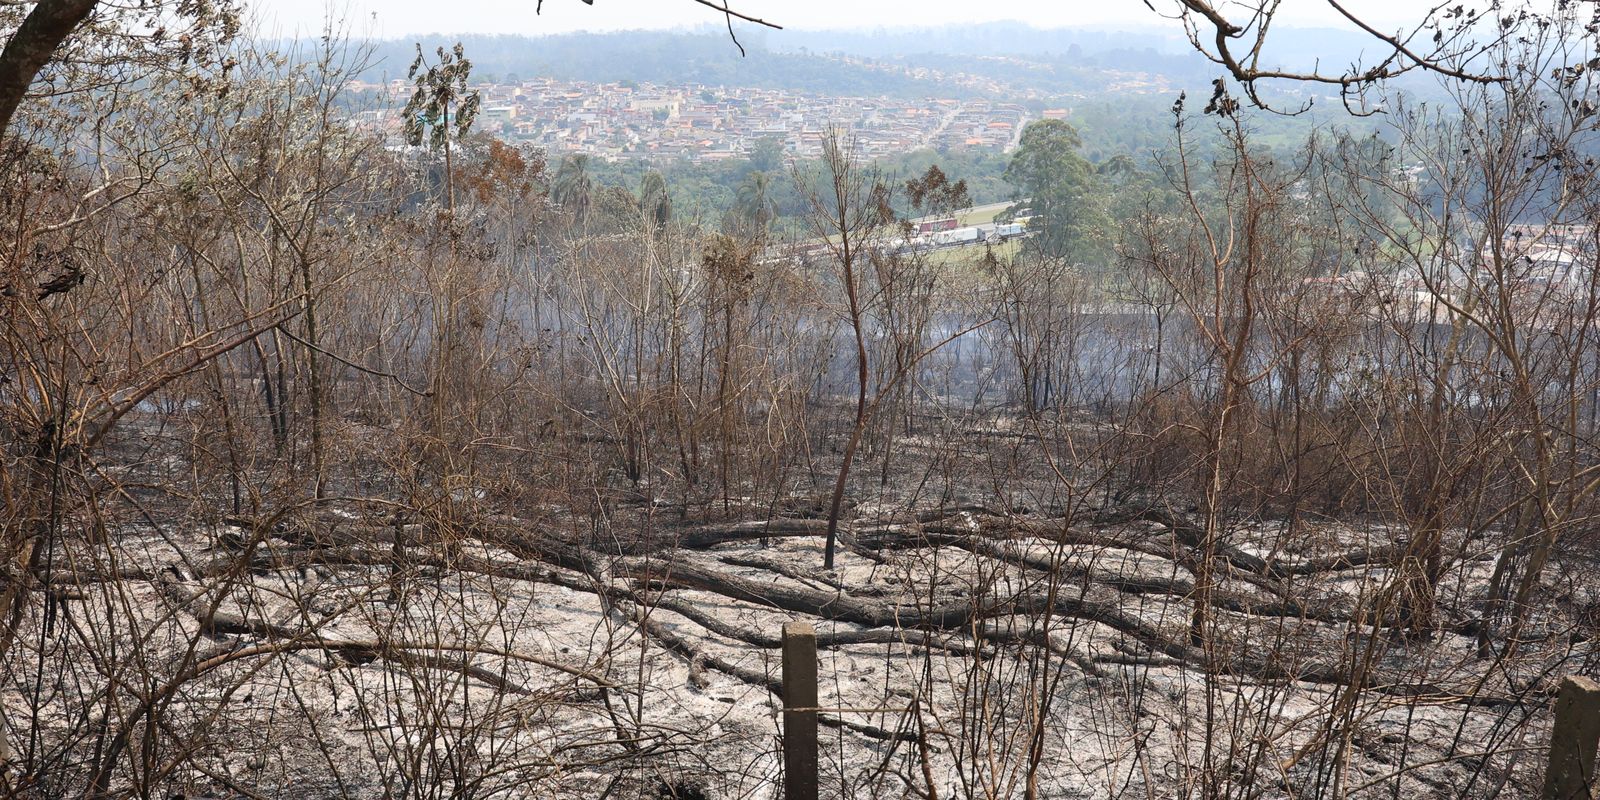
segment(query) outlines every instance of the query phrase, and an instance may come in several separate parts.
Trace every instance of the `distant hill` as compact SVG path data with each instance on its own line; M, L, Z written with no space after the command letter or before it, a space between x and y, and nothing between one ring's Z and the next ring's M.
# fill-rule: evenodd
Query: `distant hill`
M510 75L601 82L617 81L762 87L845 95L933 96L960 97L993 93L955 81L911 74L917 70L935 70L945 75L962 73L1012 83L1031 94L1098 92L1108 84L1107 73L1145 73L1199 86L1214 78L1215 68L1178 40L1139 33L1047 31L1012 23L919 31L837 32L756 31L739 33L745 56L723 30L708 29L691 32L640 31L546 36L428 35L421 40L426 53L461 40L479 75L500 78ZM415 53L415 39L370 42L376 62L363 76L369 79L403 77Z
M1087 64L1126 68L1135 63L1146 69L1187 71L1208 61L1198 55L1177 26L1148 26L1129 29L1039 29L1017 21L998 21L971 25L815 31L784 30L767 33L765 43L773 50L844 54L876 58L888 58L934 54L949 56L1007 56L1081 59ZM1380 49L1375 40L1361 32L1346 29L1275 27L1261 66L1305 70L1317 65L1344 66L1367 55L1369 61Z
M544 77L595 82L641 82L778 88L844 95L963 96L963 91L936 82L843 62L835 57L768 49L762 37L740 35L747 54L743 57L726 33L632 31L600 34L572 34L542 37L466 35L430 35L421 42L426 53L461 40L478 75L503 79L510 74L521 78ZM371 43L376 61L364 76L370 79L403 77L414 56L416 43L410 39Z
M770 32L765 37L769 47L776 50L823 52L836 52L877 58L935 53L949 55L1012 55L1017 56L1066 55L1069 51L1092 55L1121 50L1150 51L1167 55L1191 55L1192 51L1179 30L1163 28L1141 28L1132 30L1062 29L1040 29L1015 21L992 22L957 26L881 28L868 30L786 30Z
M1114 95L1136 89L1168 96L1184 90L1193 95L1207 94L1222 69L1195 52L1177 31L1151 28L1131 31L1038 29L1014 21L973 25L860 31L740 31L744 56L724 30L708 27L693 31L635 31L531 37L514 35L427 35L420 41L426 52L462 41L479 77L496 79L544 77L591 82L623 82L769 88L848 96L1029 98L1035 102ZM1371 38L1344 30L1278 28L1262 65L1304 70L1315 68L1337 71L1365 57L1370 64L1377 50ZM376 80L403 77L415 53L415 39L369 42L375 61L363 77ZM1263 87L1269 98L1275 91L1304 92L1308 87L1286 83ZM1408 90L1427 92L1429 79L1407 82ZM1299 94L1282 103L1287 107L1300 103Z

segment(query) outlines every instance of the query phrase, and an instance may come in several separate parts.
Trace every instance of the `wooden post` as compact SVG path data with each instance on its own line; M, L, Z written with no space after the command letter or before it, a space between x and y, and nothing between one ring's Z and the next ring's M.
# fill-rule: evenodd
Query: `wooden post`
M1591 679L1577 676L1568 676L1562 681L1556 701L1549 759L1543 796L1544 800L1592 800L1600 796L1594 788L1596 752L1600 744L1600 684Z
M816 800L818 796L818 715L816 710L818 703L816 634L813 625L803 622L789 622L782 627L782 678L784 713L783 739L784 761L784 800Z

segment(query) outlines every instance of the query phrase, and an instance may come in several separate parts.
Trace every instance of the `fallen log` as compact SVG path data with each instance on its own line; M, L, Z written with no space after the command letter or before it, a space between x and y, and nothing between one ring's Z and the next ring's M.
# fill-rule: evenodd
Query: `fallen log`
M1264 680L1304 681L1348 685L1352 680L1341 666L1310 659L1221 654L1210 657L1110 603L1069 596L1049 597L1035 592L922 607L870 600L839 589L825 590L758 582L723 573L680 559L659 559L652 563L622 557L613 564L613 574L664 587L706 590L749 604L859 624L864 628L961 630L972 631L987 619L1048 613L1104 625L1129 637L1144 647L1195 668L1219 674L1236 674ZM526 560L518 562L472 556L452 547L448 557L419 550L409 565L500 575L521 580L553 582L551 569L533 565L540 562L581 574L600 584L606 557L558 538L532 535L511 529L512 519L503 517L484 529L485 540L510 549ZM383 550L355 548L269 551L261 547L245 563L247 569L277 569L310 564L388 566L393 557ZM1516 698L1453 693L1446 687L1403 679L1398 673L1386 679L1376 675L1359 678L1363 686L1409 698L1423 691L1449 702L1492 705L1521 701ZM1141 576L1112 582L1090 571L1082 587L1105 586L1127 593L1183 591L1184 581L1155 581ZM1242 612L1292 616L1304 613L1303 605L1282 605L1219 594L1219 602ZM960 540L952 533L937 534L937 541L979 543L993 556L1016 560L1019 554L1002 551L997 543L972 534L968 531ZM233 555L206 561L198 572L240 575L241 557ZM288 639L306 632L262 628L261 623L243 620L241 630L253 635ZM232 630L227 616L209 623L213 632ZM885 635L860 632L861 643L886 641ZM1019 559L1031 568L1051 568L1048 560ZM639 600L631 591L622 596Z
M713 572L698 565L682 562L668 565L619 564L616 572L648 584L705 591L751 604L874 628L915 629L970 629L987 619L1005 616L1050 614L1100 624L1126 635L1143 646L1196 669L1266 681L1303 682L1362 688L1397 696L1479 706L1496 706L1524 702L1518 697L1455 692L1437 684L1398 680L1402 675L1387 676L1373 669L1354 676L1340 664L1313 659L1293 660L1280 657L1221 653L1215 657L1179 638L1168 637L1136 617L1103 603L1057 594L1053 601L1037 593L1020 593L1015 596L923 607L868 601L840 592L826 592L807 588L762 584L735 576Z
M448 660L433 654L445 652L483 655L534 664L583 679L602 687L614 688L615 684L601 676L583 669L533 655L482 645L376 639L345 639L325 636L316 630L299 629L258 620L223 610L214 602L195 614L203 633L212 636L246 636L267 641L247 646L230 648L216 654L199 658L188 672L191 678L234 660L268 654L314 650L326 651L358 664L380 659L407 666L419 666L467 675L495 688L517 694L529 694L528 690L487 669L463 660ZM187 609L205 596L202 590L189 591L169 580L161 582L163 590L178 608Z
M739 665L700 647L651 618L642 607L634 606L632 620L639 629L658 641L665 647L683 657L691 664L698 664L715 669L748 684L764 688L778 698L782 697L782 679L764 672ZM884 741L919 741L917 734L901 731L892 731L879 727L853 722L825 714L818 714L819 724L845 729L869 738Z

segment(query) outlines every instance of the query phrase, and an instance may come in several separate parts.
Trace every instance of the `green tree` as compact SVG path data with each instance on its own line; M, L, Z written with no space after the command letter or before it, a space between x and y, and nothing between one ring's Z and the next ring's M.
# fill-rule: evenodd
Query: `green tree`
M444 151L448 209L453 213L455 205L450 142L466 135L474 121L480 105L480 95L467 87L472 63L465 57L463 46L458 42L448 54L442 47L437 49L438 63L428 65L419 42L416 47L416 56L408 72L408 78L415 81L414 91L403 112L405 139L412 146L421 146L426 136L430 149Z
M784 165L784 144L781 138L773 136L766 136L757 140L751 148L747 166L751 171L771 173L780 170Z
M972 203L965 179L951 182L941 168L936 164L930 166L921 177L909 180L905 184L907 196L914 211L930 213L945 213L970 206Z
M672 204L665 180L660 172L652 170L643 177L640 188L640 205L653 225L658 230L662 229L670 222L672 215Z
M732 216L733 228L742 234L752 238L764 238L778 212L772 196L771 176L766 172L757 171L749 174L737 189Z
M623 233L639 223L642 209L640 199L624 186L612 184L600 184L592 192L592 197L585 206L587 215L594 233Z
M1071 125L1059 120L1047 119L1034 122L1027 126L1004 174L1005 180L1014 186L1019 198L1030 198L1034 216L1031 226L1037 233L1030 245L1047 256L1083 260L1100 255L1102 233L1109 223L1096 190L1098 181L1093 166L1081 156L1082 139Z
M593 182L589 175L589 157L582 154L574 154L563 160L557 171L552 188L552 199L559 205L573 214L575 219L582 220L586 218L592 196Z

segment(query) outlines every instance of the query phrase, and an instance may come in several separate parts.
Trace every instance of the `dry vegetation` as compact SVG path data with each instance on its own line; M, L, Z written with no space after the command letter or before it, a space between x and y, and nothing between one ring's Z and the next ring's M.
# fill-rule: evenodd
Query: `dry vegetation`
M836 138L822 171L797 173L825 249L801 260L765 236L762 213L716 227L673 217L664 186L631 194L461 130L445 115L433 146L396 154L342 126L338 92L360 59L334 42L293 63L220 37L217 57L176 69L155 50L134 86L119 59L80 59L59 80L94 87L26 106L0 157L0 533L0 790L17 797L773 797L779 784L778 629L793 617L819 623L826 790L840 797L1522 797L1539 786L1554 679L1596 669L1600 271L1541 282L1522 245L1561 231L1591 262L1600 246L1592 93L1563 22L1494 51L1515 82L1450 84L1452 108L1391 106L1387 141L1323 137L1287 163L1253 149L1245 113L1180 117L1147 212L1112 231L1121 261L1093 269L1023 251L948 282L926 255L884 249L902 179L876 174ZM921 205L955 204L961 193L932 181L915 186ZM449 115L464 108L447 75L429 87ZM1195 127L1220 127L1224 147L1196 152Z

